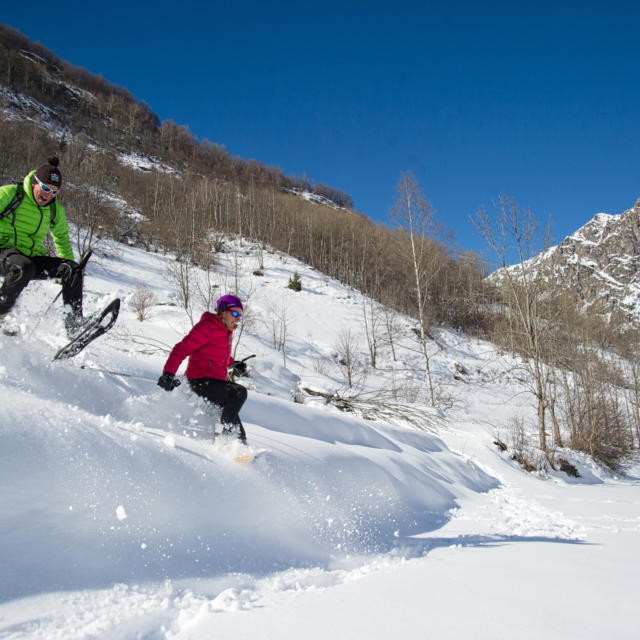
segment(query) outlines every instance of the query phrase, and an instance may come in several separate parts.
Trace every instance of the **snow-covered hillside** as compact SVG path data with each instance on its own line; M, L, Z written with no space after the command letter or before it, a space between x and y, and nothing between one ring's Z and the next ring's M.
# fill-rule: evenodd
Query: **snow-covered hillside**
M376 368L361 376L366 359L362 297L286 256L264 253L264 276L256 276L257 254L247 243L224 255L212 276L219 293L237 289L247 301L246 319L235 357L250 356L249 398L241 414L256 460L245 466L233 461L231 451L210 444L213 417L185 385L168 394L155 385L170 347L192 326L168 273L175 265L171 258L124 246L92 259L87 269L85 307L90 312L117 295L125 302L117 326L73 360L53 363L51 357L64 342L60 308L38 316L58 290L54 282L32 282L7 321L19 331L16 337L1 335L0 390L0 638L208 639L213 638L476 638L636 638L635 582L640 525L640 485L633 467L626 477L614 477L583 459L573 458L583 476L576 481L555 472L545 478L526 474L492 444L497 435L506 440L510 418L533 413L508 361L489 344L442 330L433 349L434 375L444 408L433 410L408 403L425 388L418 354L409 350L411 324L407 318L393 318L396 360L382 343ZM354 373L363 394L398 398L385 422L342 412L321 397L301 391L346 392L345 372L337 357L347 338L356 354ZM156 300L142 323L131 305L144 287ZM304 288L299 294L285 287L296 270ZM194 320L204 308L192 288ZM411 422L400 418L396 406L411 407Z

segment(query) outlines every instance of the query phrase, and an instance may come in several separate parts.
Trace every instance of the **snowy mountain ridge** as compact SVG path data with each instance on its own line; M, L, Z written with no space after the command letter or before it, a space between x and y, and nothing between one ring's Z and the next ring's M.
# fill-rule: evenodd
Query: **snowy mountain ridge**
M591 220L560 243L531 258L525 265L539 271L564 287L578 294L585 307L598 313L609 314L617 311L627 319L636 323L640 322L640 218L640 198L632 208L621 214L614 215L603 213L596 214ZM509 268L516 274L520 268L518 264ZM499 270L494 276L499 278Z

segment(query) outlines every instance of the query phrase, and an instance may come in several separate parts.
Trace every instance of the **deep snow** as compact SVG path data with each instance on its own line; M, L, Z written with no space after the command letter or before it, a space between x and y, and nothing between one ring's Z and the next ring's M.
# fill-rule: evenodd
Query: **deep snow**
M250 356L249 400L241 413L256 460L245 466L232 461L232 451L212 446L209 435L216 416L183 386L169 394L154 385L170 348L191 326L167 273L172 258L127 247L114 247L88 264L85 309L98 309L117 294L125 303L116 327L71 361L52 363L51 356L64 343L60 308L38 316L58 290L53 282L32 283L6 322L18 330L17 337L0 336L0 439L0 638L348 638L431 637L444 638L637 638L634 606L640 535L640 490L637 466L615 476L574 455L583 476L575 481L560 473L528 475L492 444L497 435L507 440L511 417L533 415L530 399L522 390L510 360L487 343L442 330L433 349L434 376L444 404L437 410L421 407L417 424L394 417L374 421L340 411L320 397L303 394L302 387L328 392L344 387L344 377L336 358L346 328L350 328L361 362L366 360L361 296L286 256L264 252L264 277L252 275L258 263L255 248L246 243L223 255L213 276L221 291L233 290L237 276L240 294L249 302L236 357ZM386 347L362 386L363 390L424 389L417 354L410 350L410 321L395 317L396 361ZM131 305L137 287L153 291L156 301L147 320L139 322ZM298 294L285 287L294 270L300 274L304 290ZM285 355L273 347L286 328ZM197 300L192 316L197 319L204 307ZM130 374L117 376L94 368Z

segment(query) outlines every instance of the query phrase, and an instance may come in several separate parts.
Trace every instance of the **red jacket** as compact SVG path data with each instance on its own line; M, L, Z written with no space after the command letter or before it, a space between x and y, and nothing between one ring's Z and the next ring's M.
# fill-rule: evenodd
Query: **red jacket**
M232 345L232 334L220 318L212 313L205 312L199 321L185 337L182 341L176 344L169 355L163 371L175 375L183 360L189 356L189 361L186 371L186 378L191 379L204 378L227 379L227 370L234 360L231 355Z

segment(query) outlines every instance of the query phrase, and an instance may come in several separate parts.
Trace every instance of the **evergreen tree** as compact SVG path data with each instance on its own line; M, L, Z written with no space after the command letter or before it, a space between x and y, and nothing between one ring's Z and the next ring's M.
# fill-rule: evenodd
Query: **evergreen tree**
M289 288L297 292L301 291L302 285L300 277L298 273L299 272L295 272L293 276L289 280L288 284L288 288Z

